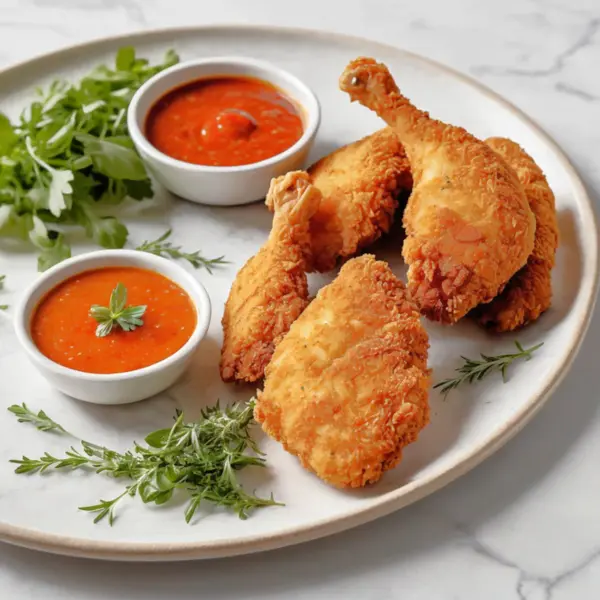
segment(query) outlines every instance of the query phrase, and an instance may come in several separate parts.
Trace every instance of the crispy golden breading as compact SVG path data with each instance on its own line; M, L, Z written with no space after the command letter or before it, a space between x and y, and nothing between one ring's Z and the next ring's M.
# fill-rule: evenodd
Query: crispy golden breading
M427 368L428 336L421 324L417 308L407 299L405 287L393 274L386 263L375 260L371 254L348 260L332 283L321 289L278 346L266 371L264 390L257 395L255 417L269 435L282 443L286 450L299 458L303 466L324 480L338 487L359 487L378 480L384 471L393 467L400 461L403 447L414 441L429 419L429 372Z
M473 316L481 324L497 332L513 331L535 320L550 307L552 295L551 272L555 262L555 255L558 243L558 227L555 206L555 198L542 171L530 156L516 143L504 138L490 138L485 142L506 161L516 173L524 188L528 201L536 219L536 231L533 251L524 267L513 276L501 294L492 301L475 309Z
M348 65L340 79L340 86L351 98L372 109L395 130L409 157L414 184L403 219L407 236L403 248L403 257L409 266L408 277L409 289L425 315L434 320L449 323L455 322L480 303L492 300L510 279L526 262L533 249L535 229L535 220L522 186L513 170L487 145L462 129L430 118L428 114L414 107L400 92L386 67L369 58L359 58Z
M289 173L272 181L268 194L269 199L275 209L272 229L266 244L240 270L233 284L226 304L222 321L224 336L220 366L221 377L225 381L254 381L261 379L275 347L308 303L308 291L306 273L306 259L310 252L309 220L317 209L321 198L319 191L310 184L307 174L301 171Z
M333 270L338 258L350 257L389 230L398 202L399 195L403 192L410 193L412 181L408 160L399 139L390 128L385 128L360 140L340 148L317 162L308 169L311 181L321 191L323 198L319 209L311 220L310 228L312 241L313 269L322 272Z

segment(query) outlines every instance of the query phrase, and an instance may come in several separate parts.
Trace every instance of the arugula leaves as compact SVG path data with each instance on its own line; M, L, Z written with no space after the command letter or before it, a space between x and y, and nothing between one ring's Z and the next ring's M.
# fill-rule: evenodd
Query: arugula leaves
M170 49L160 64L152 65L145 59L137 58L133 47L118 50L114 68L99 66L75 85L55 80L46 92L38 90L36 99L22 113L16 124L0 112L0 235L28 238L39 251L38 270L44 270L70 256L70 247L62 232L65 226L83 226L88 237L105 248L122 248L127 240L128 230L115 215L100 218L97 209L101 206L120 204L126 197L141 200L152 197L152 187L146 171L129 138L126 123L126 111L133 94L145 81L160 71L178 62L178 55Z

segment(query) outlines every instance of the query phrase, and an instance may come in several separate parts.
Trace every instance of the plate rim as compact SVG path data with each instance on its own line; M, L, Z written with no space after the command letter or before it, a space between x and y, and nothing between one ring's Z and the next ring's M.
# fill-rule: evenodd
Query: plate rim
M595 251L589 254L591 276L583 309L574 328L575 334L561 369L547 380L545 386L491 438L471 449L453 465L441 472L436 472L372 499L369 506L351 510L340 517L323 518L309 525L290 527L272 534L257 534L234 540L166 542L139 542L96 540L62 535L10 524L0 520L0 541L28 548L67 556L126 561L170 561L228 557L280 548L335 534L392 513L437 491L468 472L492 455L520 431L542 407L570 370L590 324L598 290L598 227L593 203L581 178L568 157L558 144L534 119L501 95L472 77L435 60L393 45L360 36L318 29L272 25L218 23L214 24L156 28L102 37L71 45L18 62L0 70L0 78L47 60L57 61L78 51L92 51L107 44L134 43L153 36L186 35L194 33L240 30L271 34L293 34L307 37L358 43L380 50L398 52L447 74L474 88L515 115L549 147L566 172L584 211L584 228L591 237Z

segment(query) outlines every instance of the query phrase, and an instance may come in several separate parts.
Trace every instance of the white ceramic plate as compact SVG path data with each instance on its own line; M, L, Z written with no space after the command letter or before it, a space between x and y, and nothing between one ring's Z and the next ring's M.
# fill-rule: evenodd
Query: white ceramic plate
M554 278L554 306L538 323L517 335L522 344L546 343L531 362L515 365L505 386L495 377L452 393L446 401L432 391L432 421L419 440L406 451L403 463L371 488L349 492L332 489L307 472L276 443L259 435L271 468L256 471L245 481L260 494L272 492L286 507L261 509L244 522L224 511L211 510L191 526L184 523L181 506L147 507L135 500L122 504L116 525L93 524L90 516L75 507L117 495L121 483L88 474L52 472L43 477L16 476L7 460L12 457L62 452L68 441L17 423L4 407L24 401L47 412L76 435L122 450L151 430L168 425L176 407L182 407L191 419L208 403L249 399L254 389L223 385L218 374L222 309L235 273L266 239L271 217L262 204L231 208L200 207L159 193L155 201L134 205L125 211L132 244L158 235L170 224L177 242L210 255L225 255L233 263L211 276L202 270L195 273L209 291L214 311L209 333L186 376L168 393L143 403L121 407L90 406L70 399L49 388L17 347L9 319L0 317L0 540L53 552L90 557L131 560L168 560L225 556L285 546L341 531L394 511L434 491L468 471L500 447L532 417L565 374L584 335L595 298L597 271L597 234L591 203L577 174L555 143L521 112L483 86L440 65L392 47L365 40L316 32L265 28L209 27L153 32L95 42L29 61L0 74L0 108L14 116L30 98L34 87L59 76L75 78L99 62L108 61L119 46L133 43L141 54L156 58L173 45L184 59L215 55L244 55L269 60L299 76L315 90L323 106L322 125L311 159L318 157L381 126L377 118L337 89L337 79L349 59L368 54L388 64L405 94L435 116L463 126L480 137L505 135L521 143L543 168L556 195L561 237ZM492 338L467 321L449 329L427 324L431 339L430 361L436 381L448 376L459 363L459 356L510 351L514 335ZM0 244L0 272L7 275L6 301L13 304L19 292L36 276L34 254ZM378 256L389 260L398 274L404 276L397 235L374 247ZM327 279L314 277L310 282L315 288ZM91 249L81 242L76 252Z

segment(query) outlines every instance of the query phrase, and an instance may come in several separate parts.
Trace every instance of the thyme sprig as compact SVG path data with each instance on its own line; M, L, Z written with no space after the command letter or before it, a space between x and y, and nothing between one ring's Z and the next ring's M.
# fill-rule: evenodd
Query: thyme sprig
M178 489L190 497L184 513L185 520L189 523L203 501L231 508L242 519L246 519L251 510L258 507L278 505L272 497L262 498L244 491L237 478L237 472L248 466L265 466L265 459L250 435L249 428L253 421L254 401L222 408L218 404L203 411L199 420L185 424L183 413L178 411L172 427L155 431L145 438L146 446L135 443L132 449L122 453L81 440L81 450L72 447L60 458L47 453L36 459L25 456L9 461L17 465L15 473L43 473L50 469L87 469L116 478L127 478L132 481L117 497L87 506L80 506L80 510L96 513L95 523L107 517L110 525L114 523L116 506L123 498L137 496L145 503L163 504L169 501ZM62 432L66 431L41 411L36 414L23 404L11 406L8 410L18 416L20 422L30 422L44 431L55 429ZM53 425L43 428L38 425L44 421Z

